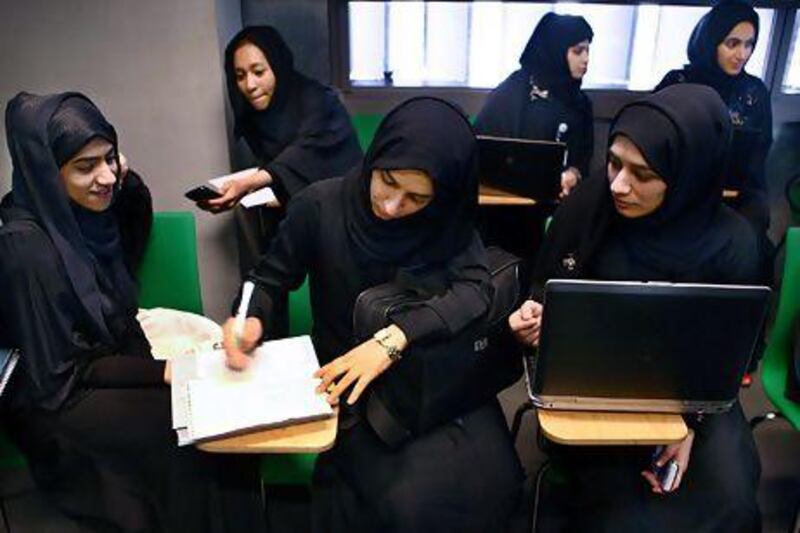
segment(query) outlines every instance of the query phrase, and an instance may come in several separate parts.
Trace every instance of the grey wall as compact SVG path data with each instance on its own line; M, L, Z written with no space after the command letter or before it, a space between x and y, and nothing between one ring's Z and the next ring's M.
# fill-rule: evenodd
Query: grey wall
M241 0L242 10L242 19L246 25L266 24L275 26L283 36L294 55L295 65L299 71L325 83L329 83L331 78L329 38L328 2L324 0Z
M118 129L121 150L149 183L157 210L194 210L197 217L200 267L206 313L218 320L228 314L230 300L239 282L231 214L215 216L198 211L181 195L191 186L229 170L225 99L220 49L240 24L239 2L228 0L24 0L0 0L0 103L4 107L9 98L21 90L42 93L77 89L89 95ZM0 194L10 189L11 166L4 131L0 132Z

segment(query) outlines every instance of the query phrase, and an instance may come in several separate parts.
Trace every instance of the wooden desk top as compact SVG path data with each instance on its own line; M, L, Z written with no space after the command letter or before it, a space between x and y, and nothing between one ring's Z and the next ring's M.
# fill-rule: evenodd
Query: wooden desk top
M539 409L537 413L541 429L548 438L557 443L569 445L650 445L677 443L686 437L688 430L681 415L676 414L654 413L622 413L550 410Z
M505 205L516 206L529 206L536 205L537 201L531 198L523 197L507 192L485 184L480 184L479 189L479 205L492 206L501 206Z
M738 197L739 195L739 190L726 189L724 190L723 191L723 198L728 199L734 199Z
M325 451L333 447L336 438L338 417L335 415L330 418L284 427L258 431L251 433L199 443L196 446L201 450L214 453L257 453L261 454L280 453L317 453Z

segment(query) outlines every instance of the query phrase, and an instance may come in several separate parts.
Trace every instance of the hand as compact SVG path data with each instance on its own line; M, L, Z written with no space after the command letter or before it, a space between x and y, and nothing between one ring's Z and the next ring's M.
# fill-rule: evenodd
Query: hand
M164 370L163 379L165 384L171 384L171 361L167 360L165 366Z
M256 346L263 334L263 327L260 319L254 317L250 317L246 319L243 331L241 337L237 339L235 328L236 318L232 317L227 320L223 326L223 345L226 355L226 363L229 368L236 370L244 370L249 363L249 357L246 355L251 352Z
M129 170L128 159L120 152L118 155L119 159L120 169L120 184L123 182Z
M653 472L649 470L642 471L641 474L651 486L653 492L659 494L663 494L676 491L679 487L683 476L688 470L689 462L694 436L694 431L689 428L687 437L682 441L678 443L668 445L657 459L656 463L659 467L662 466L671 460L675 460L678 465L678 471L674 482L672 486L668 491L664 491L661 487L659 480Z
M526 300L521 307L510 315L508 320L510 328L516 339L522 344L533 347L538 346L543 312L543 306L539 303L533 300Z
M351 384L356 383L355 387L347 399L348 404L354 404L369 384L392 365L393 361L389 358L384 348L374 338L363 343L319 369L313 376L323 379L316 392L321 393L333 386L328 395L328 402L332 405L337 404L340 396Z
M561 173L561 191L559 195L559 199L564 199L569 195L571 191L578 183L580 179L580 173L575 167L570 167Z
M262 169L259 170L247 176L227 181L220 189L221 196L213 199L197 203L198 207L204 210L214 213L219 213L233 208L238 204L242 197L252 191L266 186L272 183L272 178L270 174Z

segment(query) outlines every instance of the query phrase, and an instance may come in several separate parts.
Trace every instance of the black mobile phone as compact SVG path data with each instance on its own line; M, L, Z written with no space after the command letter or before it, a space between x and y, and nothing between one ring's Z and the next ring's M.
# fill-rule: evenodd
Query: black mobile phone
M201 185L190 190L185 193L185 197L192 201L197 202L207 201L213 199L218 198L222 195L217 191L206 185Z

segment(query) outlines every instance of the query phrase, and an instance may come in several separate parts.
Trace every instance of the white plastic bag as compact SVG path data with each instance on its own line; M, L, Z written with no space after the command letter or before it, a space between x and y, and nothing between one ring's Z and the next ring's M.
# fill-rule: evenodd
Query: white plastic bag
M178 310L163 308L140 309L137 318L151 346L153 357L158 360L170 359L176 356L196 353L211 350L222 342L222 328L212 320L204 316Z

